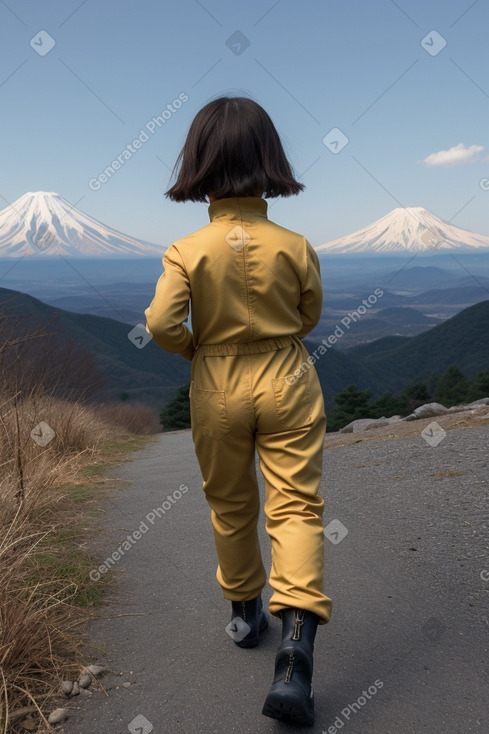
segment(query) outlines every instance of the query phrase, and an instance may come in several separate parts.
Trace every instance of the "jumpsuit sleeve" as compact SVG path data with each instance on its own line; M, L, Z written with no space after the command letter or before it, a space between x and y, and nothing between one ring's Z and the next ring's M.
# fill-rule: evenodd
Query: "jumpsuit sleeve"
M307 262L305 279L301 284L301 294L299 308L303 326L296 336L301 337L307 335L316 326L320 319L322 310L323 294L319 261L317 254L309 242L306 239L306 262Z
M179 252L173 244L165 252L163 257L164 273L159 277L156 287L155 295L149 307L145 310L146 324L146 331L152 335L153 339L160 347L166 351L179 354L191 362L195 351L192 332L183 324L189 315L190 282Z

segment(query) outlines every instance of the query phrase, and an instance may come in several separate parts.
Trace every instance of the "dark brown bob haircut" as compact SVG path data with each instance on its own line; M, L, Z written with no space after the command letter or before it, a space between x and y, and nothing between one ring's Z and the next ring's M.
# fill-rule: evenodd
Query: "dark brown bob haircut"
M180 166L179 173L174 184L164 195L177 202L189 201L204 202L210 193L216 198L256 196L258 192L264 192L266 197L290 196L303 190L305 186L295 180L275 126L266 111L257 103L250 98L225 96L212 101L199 110L192 122L183 147L177 159L173 172Z

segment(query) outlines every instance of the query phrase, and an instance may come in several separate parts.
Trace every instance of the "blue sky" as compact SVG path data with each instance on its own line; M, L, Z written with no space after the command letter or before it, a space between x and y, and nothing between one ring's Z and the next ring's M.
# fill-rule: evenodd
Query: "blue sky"
M206 204L176 204L162 196L192 117L207 101L223 94L250 95L267 109L278 129L296 174L307 189L297 197L269 201L269 217L282 225L305 234L314 246L358 229L399 206L423 206L459 226L489 235L489 190L479 182L489 179L489 61L487 49L488 5L484 0L325 0L233 1L216 0L142 1L108 0L0 1L1 209L29 190L56 191L84 211L114 228L164 246L209 222ZM180 94L189 97L110 178L95 191L89 184ZM332 128L339 128L349 141L340 152L332 153L322 140ZM225 43L237 30L245 43L237 54ZM457 165L426 165L423 160L435 153L434 162L454 163L459 145ZM53 42L40 31L46 31L56 43L43 57L37 51Z

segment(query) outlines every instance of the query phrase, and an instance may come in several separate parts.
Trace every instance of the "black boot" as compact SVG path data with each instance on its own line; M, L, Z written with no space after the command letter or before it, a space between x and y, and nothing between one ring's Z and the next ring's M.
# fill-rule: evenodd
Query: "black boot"
M288 608L280 612L283 626L282 633L282 639L275 660L275 673L272 685L265 701L262 713L269 717L298 724L311 726L314 722L314 701L312 684L314 640L319 619L317 615L311 612L293 608Z
M252 648L258 645L260 633L264 631L268 626L268 620L263 608L261 594L254 599L249 601L232 601L232 618L230 623L226 629L237 645L243 648Z

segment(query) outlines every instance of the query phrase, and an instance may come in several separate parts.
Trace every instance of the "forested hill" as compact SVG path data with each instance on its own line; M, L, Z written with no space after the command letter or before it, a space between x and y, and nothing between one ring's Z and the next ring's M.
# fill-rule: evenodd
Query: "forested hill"
M435 373L441 374L452 364L456 364L470 378L480 369L489 369L489 299L466 308L448 320L414 337L386 337L367 344L350 348L341 353L330 348L316 363L327 405L332 405L334 396L348 384L355 383L362 389L370 389L376 398L386 391L395 392L412 382L425 380ZM311 342L306 342L309 352L313 352L316 345Z
M156 405L162 405L176 394L178 387L189 380L191 363L178 355L166 353L150 340L141 350L127 337L133 326L113 319L92 315L74 313L48 305L26 294L11 290L0 288L0 310L5 319L16 320L16 336L27 332L41 325L46 327L46 331L58 333L60 339L73 342L94 353L96 363L107 385L107 393L110 398L118 398L121 393L127 393L130 398Z
M423 381L435 373L443 373L450 364L456 364L469 377L473 377L478 369L489 369L489 300L468 307L448 320L415 337L386 337L367 344L340 351L330 348L315 364L322 386L327 407L332 406L335 395L351 383L356 383L361 390L370 389L375 399L386 391L394 392L415 381ZM130 397L161 406L176 394L178 387L189 381L191 363L178 355L166 353L151 341L140 350L127 338L132 326L109 318L70 312L50 306L26 294L0 288L0 310L11 318L22 316L16 327L18 336L40 324L46 325L49 331L58 331L62 339L71 340L93 352L97 363L107 382L110 397L117 398L122 391L128 393ZM317 344L306 339L304 343L311 354Z

